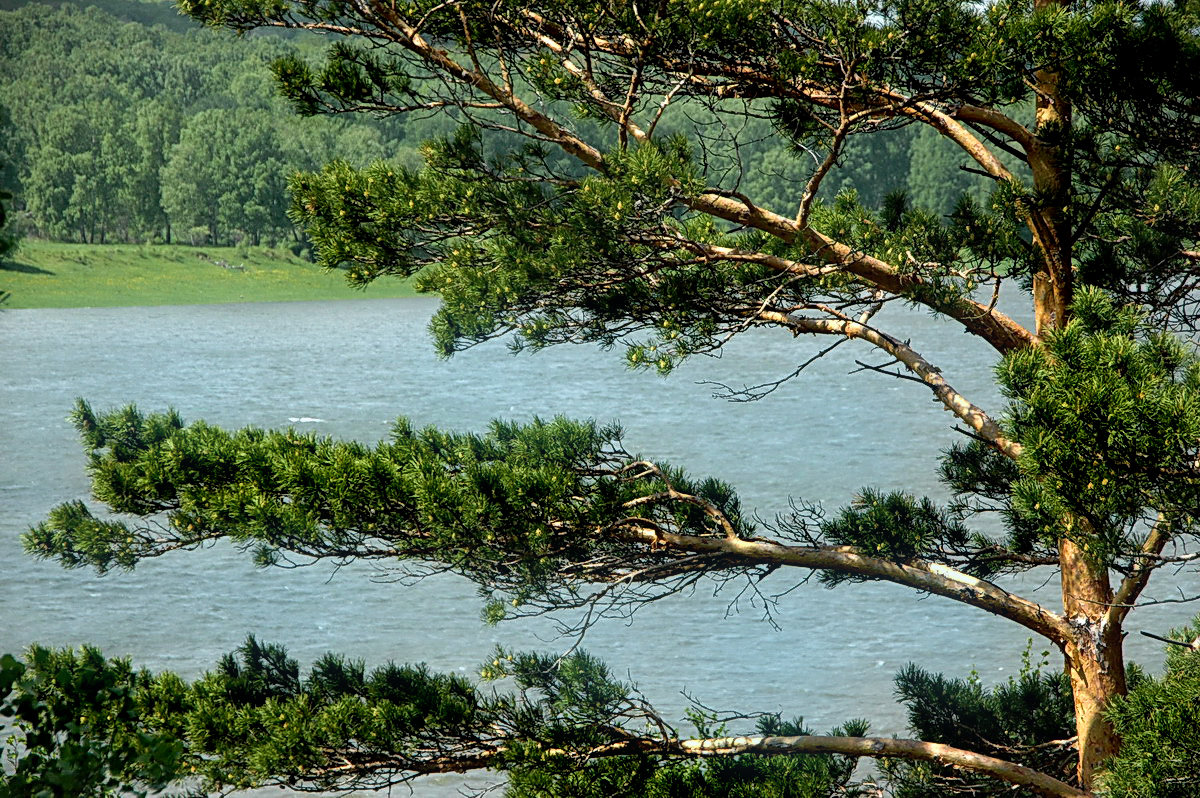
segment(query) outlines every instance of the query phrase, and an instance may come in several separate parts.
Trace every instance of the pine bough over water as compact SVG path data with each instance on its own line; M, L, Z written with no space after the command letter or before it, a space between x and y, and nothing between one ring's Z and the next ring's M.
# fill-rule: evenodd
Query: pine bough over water
M1195 3L674 0L659 3L379 2L372 0L182 0L182 9L208 23L243 31L276 26L335 37L323 65L285 57L273 66L281 89L301 113L448 113L462 128L425 148L425 167L333 165L292 179L293 217L305 225L323 262L358 283L403 274L443 299L431 331L443 354L506 335L518 349L577 341L623 347L630 366L668 373L684 358L714 352L756 326L830 342L781 366L784 381L846 341L882 357L861 367L919 383L953 416L967 438L941 461L950 503L864 489L858 502L829 516L798 499L793 514L753 523L729 486L624 452L617 429L564 420L495 426L483 436L414 429L404 421L375 448L288 432L227 431L165 415L77 410L98 498L116 517L70 502L27 536L31 553L104 570L228 537L268 564L365 559L385 568L457 571L481 585L490 619L574 607L585 626L708 579L735 580L754 592L769 578L818 576L832 586L881 579L979 608L1020 625L1063 654L1062 675L1027 674L996 691L907 670L898 682L917 740L872 739L857 721L821 737L771 718L745 738L706 726L686 740L587 657L496 656L490 669L513 676L526 699L485 698L468 684L410 668L367 676L335 657L301 681L278 649L255 645L179 696L218 696L185 730L170 731L184 761L215 782L351 786L470 766L507 768L517 795L662 794L770 793L832 796L873 787L848 784L855 757L879 758L894 790L909 795L1192 795L1195 791L1193 650L1177 652L1163 681L1147 681L1124 661L1125 626L1157 571L1193 564L1200 488L1200 374L1194 346L1200 273L1200 10ZM932 130L986 186L986 203L966 196L945 218L894 195L873 209L849 192L830 199L820 189L855 138L911 124ZM982 409L910 341L886 331L887 306L899 300L932 311L1004 356L996 374L1009 404L1000 414ZM1048 607L987 580L1044 565L1061 577L1062 607ZM784 164L742 164L739 137L765 121L795 157ZM787 207L770 207L743 192L743 175L754 169L793 176ZM1013 292L1033 306L1032 330L998 309ZM1139 726L1131 709L1180 699L1187 701ZM743 399L771 393L771 383L742 391Z

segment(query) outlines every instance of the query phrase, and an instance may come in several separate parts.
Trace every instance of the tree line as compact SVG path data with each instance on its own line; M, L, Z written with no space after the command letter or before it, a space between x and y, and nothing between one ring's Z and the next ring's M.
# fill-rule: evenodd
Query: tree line
M10 220L25 234L50 240L88 242L155 242L220 245L292 242L298 251L306 243L289 216L288 175L312 170L337 157L359 167L380 158L408 166L417 165L422 142L447 132L463 119L417 115L296 117L275 90L268 65L290 54L302 60L318 61L327 42L317 36L260 34L241 39L176 15L168 3L108 0L98 7L27 5L0 12L0 186L12 193ZM977 176L955 168L958 155L933 132L904 127L853 140L842 157L845 166L821 188L827 198L853 188L867 205L878 206L889 192L904 190L920 205L949 212L960 192L978 183L980 197L986 188ZM781 200L794 192L812 167L811 156L782 144L765 109L762 115L747 115L736 152L718 142L707 168L714 173L736 172L747 194ZM690 135L716 122L699 109L677 132Z
M337 155L362 164L381 157L414 158L414 146L400 121L319 119L297 120L271 90L268 62L305 43L264 35L240 42L182 19L172 27L120 19L121 3L108 3L108 9L32 5L0 13L0 105L0 158L8 165L4 177L26 234L47 239L80 242L277 243L298 237L288 217L287 178L292 171L316 167ZM125 3L131 14L146 3Z

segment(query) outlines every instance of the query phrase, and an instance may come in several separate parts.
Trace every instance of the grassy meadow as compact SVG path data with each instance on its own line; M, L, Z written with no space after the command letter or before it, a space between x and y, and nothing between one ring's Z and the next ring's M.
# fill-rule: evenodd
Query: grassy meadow
M406 282L387 278L362 290L348 286L341 274L325 270L282 249L231 247L194 247L170 245L88 245L25 240L12 258L0 264L0 290L10 294L3 308L53 308L199 304L403 297L415 294Z

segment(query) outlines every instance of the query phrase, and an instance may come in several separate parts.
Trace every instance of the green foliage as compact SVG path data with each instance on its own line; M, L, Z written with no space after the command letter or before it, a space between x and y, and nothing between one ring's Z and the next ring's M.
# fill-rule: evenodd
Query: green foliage
M1191 350L1171 335L1145 329L1137 311L1121 307L1097 291L1081 292L1070 324L1048 336L1045 345L1008 355L997 372L1002 386L1013 402L1010 424L1016 438L1026 446L1020 461L1022 476L1012 483L1012 509L1026 525L1032 524L1052 540L1065 534L1078 540L1095 558L1108 564L1136 549L1141 520L1148 507L1161 513L1181 530L1193 528L1198 486L1190 473L1200 432L1200 364ZM1061 525L1069 518L1086 519L1087 528Z
M909 727L917 738L962 748L1025 765L1069 782L1076 762L1070 739L1074 733L1074 708L1070 686L1062 672L1045 672L1027 662L1020 675L989 689L976 680L951 679L910 664L896 676L896 695L907 707ZM932 764L890 761L883 769L898 798L931 798L964 794L974 795L1035 796L1034 792L1014 790L1011 785Z
M16 179L7 185L28 213L31 232L40 237L91 242L179 240L214 245L237 241L274 243L297 236L287 217L286 180L291 171L318 167L340 150L362 163L385 154L413 158L419 141L442 127L435 122L408 132L399 123L321 119L298 123L288 117L283 101L276 97L263 64L288 54L294 59L320 50L310 41L262 37L237 42L198 27L172 12L169 26L145 12L161 3L109 2L106 9L32 4L0 12L0 81L6 96L23 98L11 107L12 127L0 149L13 165ZM125 16L141 24L122 23Z
M476 133L462 127L454 136L428 142L424 152L429 166L418 173L380 161L363 171L336 160L318 174L298 174L292 179L293 218L306 227L327 267L345 267L350 281L364 283L386 274L417 275L417 289L441 294L442 306L431 325L437 347L444 354L506 332L516 333L516 345L538 347L569 340L593 340L608 345L638 329L655 331L653 341L630 344L629 362L666 371L683 356L712 348L717 326L707 312L688 312L688 305L707 299L727 301L730 279L750 287L758 273L734 268L713 271L681 251L659 254L653 247L628 245L625 240L642 229L658 226L667 207L698 185L689 153L678 139L609 153L609 173L551 190L527 179L546 152L534 146L488 161ZM629 280L609 280L603 288L579 284L660 256L675 267L653 273L637 268ZM718 239L718 232L690 225L686 232ZM557 312L555 305L578 305L580 313Z
M326 112L366 111L370 110L389 111L392 103L413 102L419 98L401 62L339 41L328 49L325 62L319 72L312 69L306 60L291 52L273 61L272 70L281 94L290 101L294 109L304 117Z
M1166 650L1166 673L1160 678L1149 678L1132 687L1128 695L1114 701L1108 714L1124 741L1120 755L1108 763L1102 789L1106 798L1183 798L1194 795L1200 787L1200 655L1194 646L1168 646ZM1200 637L1200 617L1187 627L1172 633L1171 637L1187 645Z
M196 114L182 127L161 171L163 211L180 230L207 231L208 241L217 242L231 237L222 231L238 230L249 232L253 245L258 245L264 234L275 241L287 232L285 185L287 166L281 159L281 143L267 111L214 109Z
M321 56L302 39L292 51L273 38L258 43L291 107L306 116L361 111L412 118L444 110L439 128L376 127L353 142L408 143L407 153L387 162L369 145L354 162L316 157L291 179L291 218L311 235L319 260L359 285L386 275L415 276L417 287L443 297L431 331L443 355L506 334L517 349L580 341L624 348L628 364L664 373L756 326L871 340L970 426L973 443L953 449L942 463L951 503L871 490L830 519L808 504L777 524L781 540L758 540L731 487L625 453L616 428L568 421L495 424L482 436L397 425L390 439L372 447L288 431L225 430L129 408L98 414L81 402L75 417L89 451L94 496L118 518L69 502L25 537L31 553L102 571L223 537L255 552L258 561L365 558L455 570L480 584L488 620L610 601L627 611L706 576L762 578L779 565L821 561L829 584L878 577L921 586L1020 622L1055 641L1079 675L1119 668L1120 607L1078 609L1089 596L1066 594L1061 617L972 577L1057 565L1100 597L1133 593L1197 533L1200 360L1175 333L1197 330L1200 139L1200 10L1192 3L988 3L921 0L674 0L653 5L562 0L547 4L418 1L363 6L335 0L182 0L180 8L212 27L307 27L341 38ZM209 784L338 786L339 767L383 785L408 774L495 763L513 773L514 795L822 795L850 790L851 761L800 758L662 762L630 724L665 727L593 658L496 654L487 675L513 678L524 700L481 696L470 684L413 667L380 670L329 657L306 679L280 649L251 642L195 688L187 743ZM43 229L90 239L170 220L198 239L285 234L277 197L281 168L307 156L286 153L270 100L210 99L213 79L248 97L263 85L238 60L199 69L153 52L146 78L127 81L122 66L138 56L97 56L82 73L66 68L52 108L21 109L28 165L20 175L28 209ZM897 682L917 736L1016 761L1073 783L1071 724L1106 735L1087 709L1121 691L1116 669L1073 704L1065 677L1030 670L993 690L911 668ZM903 340L873 325L890 299L946 315L1005 355L997 376L1010 404L1006 417L987 418ZM996 794L1011 788L934 763L886 766L900 795ZM28 12L4 40L99 47L80 27L97 16ZM1029 331L994 309L1005 284L1035 296L1039 329ZM1145 741L1123 772L1142 779L1160 753L1166 774L1189 764ZM119 108L168 93L185 114L162 106L132 127ZM1080 747L1078 778L1090 789L1092 758L1115 738ZM120 218L132 184L145 198L134 221ZM1175 701L1191 700L1193 684L1171 675ZM986 512L1003 522L984 534L967 525ZM329 126L310 149L347 143ZM1078 544L1093 561L1081 567L1066 542ZM762 728L802 732L771 719ZM184 81L157 83L174 68Z
M126 660L106 660L95 648L53 650L34 645L23 662L7 654L0 657L0 728L6 756L4 795L47 797L145 795L162 789L181 776L183 747L178 736L182 729L173 715L182 708L182 684L168 675L155 680L144 673L135 673Z
M194 30L178 17L165 21L145 12L155 4L115 2L91 11L35 7L3 12L11 29L0 74L8 93L37 99L19 109L14 153L22 180L18 197L29 206L37 234L61 240L180 240L212 244L241 238L278 240L290 234L282 187L292 169L314 170L341 151L362 163L384 154L412 166L423 142L446 127L438 120L349 121L347 117L314 119L300 125L288 122L260 77L263 61L270 61L281 95L304 116L366 111L393 116L397 107L420 107L428 96L405 62L342 41L324 52L307 39L250 38L233 47L222 37ZM768 206L789 202L796 185L804 181L809 155L787 141L804 139L789 133L781 143L770 135L771 122L749 117L740 142L722 141L705 158L710 173L739 170L744 187ZM852 138L847 144L844 165L821 190L824 198L855 188L869 206L878 204L886 193L927 175L909 128ZM731 25L721 38L762 14L761 4L715 4L716 17ZM527 80L549 93L571 100L562 75L548 73L544 56L527 74ZM918 193L934 207L951 208L960 187L936 182ZM64 88L53 96L27 90L51 73ZM701 108L695 125L666 121L662 129L687 135L706 122ZM100 49L112 41L119 30L122 59ZM771 114L786 133L783 106ZM142 24L122 26L118 19L132 19ZM253 116L270 110L269 123ZM375 138L366 148L355 139ZM137 113L121 116L131 106Z
M200 422L185 427L175 413L144 415L131 406L98 415L81 399L72 417L89 451L94 498L132 520L98 518L80 501L61 505L24 537L29 553L58 560L67 567L132 568L140 559L226 537L253 551L263 566L287 557L351 557L440 563L477 581L487 592L506 593L516 602L578 601L573 563L616 555L646 559L636 542L593 534L623 521L634 507L647 524L696 535L726 534L700 504L714 508L740 533L752 532L733 491L716 480L693 480L670 467L645 471L625 467L637 461L619 447L619 428L558 419L521 425L496 421L484 436L415 429L403 418L395 424L391 439L372 447L295 432L245 429L232 434ZM674 502L670 490L697 497L696 503Z
M868 489L863 491L853 504L841 510L838 515L821 525L821 532L825 540L835 545L850 545L868 555L906 563L940 549L966 546L970 539L968 530L927 498L917 499L901 493L882 494ZM821 582L832 586L845 582L866 579L857 575L827 570L821 574Z
M17 249L19 237L12 232L8 210L5 206L12 200L12 193L0 187L0 261L8 259Z
M417 763L422 746L469 749L478 739L476 723L499 723L512 706L511 699L481 697L463 677L431 673L425 666L385 665L367 673L362 663L329 653L315 662L308 676L301 678L298 665L280 645L262 644L252 637L234 654L225 655L217 669L190 686L184 736L193 766L209 785L251 786L279 780L310 780L316 784L332 784L333 774L326 779L312 776L335 762L338 751L378 757L389 778L396 778L409 756Z
M1198 485L1190 473L1200 432L1200 367L1193 352L1178 339L1147 326L1144 316L1092 289L1078 295L1069 325L1048 335L1044 346L1012 353L998 367L999 382L1011 401L1008 428L1025 449L1016 463L978 442L953 447L942 462L942 479L957 497L948 508L953 517L966 520L984 513L996 513L1003 522L1004 538L995 542L1008 551L1051 562L1059 540L1065 536L1077 541L1095 560L1126 569L1138 561L1147 513L1159 514L1177 534L1193 534Z
M185 784L209 790L282 783L313 790L336 785L338 766L349 757L367 765L359 786L382 786L402 782L416 773L486 765L511 774L510 798L547 794L652 796L753 795L808 797L842 795L855 767L854 758L810 755L791 757L742 756L713 763L660 761L636 750L578 769L583 753L637 739L643 725L663 723L633 694L631 686L613 680L604 664L583 651L563 657L498 651L488 675L511 677L517 693L488 694L460 676L434 673L424 666L386 664L367 672L363 663L328 653L304 675L282 646L261 643L252 636L214 670L190 685L167 673L132 672L126 660L106 660L94 649L54 651L34 647L24 663L6 654L0 661L0 696L3 717L13 719L21 747L11 749L15 769L7 785L13 795L57 796L139 794ZM759 734L786 736L809 734L800 723L767 716L758 723ZM835 734L865 734L865 725L858 721L833 730ZM643 736L646 749L670 741Z
M744 756L695 761L654 762L645 758L592 761L584 766L553 769L542 767L513 770L505 795L509 798L536 798L550 795L568 798L604 798L609 795L624 798L707 798L712 795L732 798L820 798L868 796L870 791L852 783L856 759L838 756L795 755L791 756ZM811 735L800 719L784 721L774 714L761 717L754 732L764 735L789 737ZM834 736L862 736L868 729L862 721L852 721L829 731ZM712 729L701 726L696 731L702 735L713 733Z

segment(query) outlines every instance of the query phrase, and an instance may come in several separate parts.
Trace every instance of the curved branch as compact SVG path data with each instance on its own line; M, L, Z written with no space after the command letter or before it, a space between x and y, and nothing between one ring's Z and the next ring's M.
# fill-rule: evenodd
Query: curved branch
M965 104L957 107L949 114L954 118L984 126L1007 136L1023 148L1027 153L1037 146L1036 136L1027 128L1008 116L994 109L973 105Z
M1157 560L1171 537L1171 522L1160 514L1144 541L1138 558L1131 571L1121 582L1106 615L1107 624L1121 624L1128 614L1134 603L1147 584L1154 570L1162 564Z
M794 754L834 754L880 758L897 758L938 763L972 771L1032 790L1038 794L1055 798L1089 798L1090 794L1040 772L1018 764L942 744L906 739L867 737L800 736L796 737L731 737L679 741L682 752L696 756L751 754L781 755Z
M630 501L623 506L630 509L638 506L666 501L677 501L697 507L706 515L717 523L725 533L726 537L731 538L736 537L737 533L726 515L712 503L697 496L680 492L672 488L659 493L646 495Z
M1019 457L1023 449L1021 444L1008 438L984 410L971 402L951 386L942 375L940 369L928 361L907 344L869 326L850 320L797 317L781 313L766 311L759 315L787 327L797 333L840 335L863 340L883 350L901 362L931 388L938 399L949 410L970 426L973 431L1000 452L1013 459Z
M1034 602L1006 591L994 584L963 573L943 564L914 560L906 563L866 556L851 546L794 546L767 540L688 535L630 525L616 533L622 536L657 548L665 545L693 553L717 553L745 565L786 566L835 571L896 583L973 606L1013 621L1060 645L1066 644L1073 636L1073 631L1065 619Z
M774 271L787 274L799 278L815 278L837 272L839 268L828 264L820 265L804 263L780 256L755 251L717 245L673 235L639 237L634 240L638 243L664 250L675 249L685 249L696 254L707 261L722 261L734 263L750 263L765 266Z
M398 45L420 57L432 66L458 81L482 92L503 105L515 115L565 151L588 166L600 172L606 172L605 161L600 151L570 133L549 117L533 108L507 89L496 84L481 71L468 68L455 61L447 51L431 44L389 4L375 0L365 4L380 25L381 33Z
M899 272L894 266L834 240L810 226L802 227L794 220L741 200L710 192L683 201L688 207L740 225L761 230L789 243L802 239L820 259L849 273L889 293L910 298L959 322L967 331L984 339L998 351L1004 353L1033 345L1037 340L1035 335L1010 317L992 307L966 297L957 297L948 301L937 298L922 298L921 293L928 283L916 274Z
M1022 765L947 745L916 740L875 737L806 736L747 736L692 739L662 739L641 737L621 740L580 752L561 749L545 749L543 756L581 758L590 761L630 755L655 755L673 758L705 758L746 755L784 756L789 755L839 755L852 757L893 758L932 762L974 772L1054 798L1092 798L1090 794L1045 774ZM312 776L323 778L349 778L398 773L397 781L405 781L419 775L468 772L493 767L503 761L507 749L503 744L492 747L419 759L384 753L347 755L336 751L336 764L315 771Z

